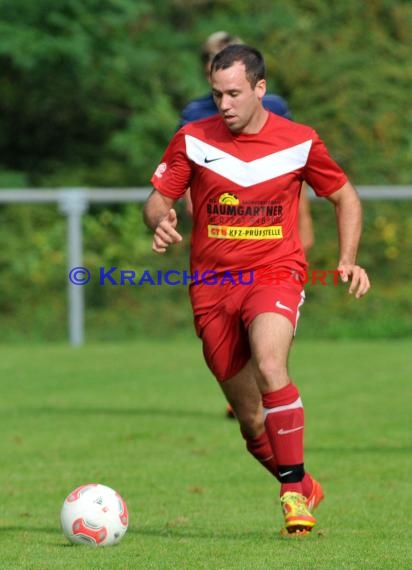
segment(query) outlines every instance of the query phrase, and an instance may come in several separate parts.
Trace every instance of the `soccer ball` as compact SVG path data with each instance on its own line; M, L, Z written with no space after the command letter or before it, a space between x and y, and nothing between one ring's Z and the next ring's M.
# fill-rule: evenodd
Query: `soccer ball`
M69 541L75 544L85 544L93 546L104 546L115 545L122 539L128 527L128 510L125 502L119 494L110 487L100 484L93 483L78 487L68 495L63 504L61 511L61 525L64 534Z

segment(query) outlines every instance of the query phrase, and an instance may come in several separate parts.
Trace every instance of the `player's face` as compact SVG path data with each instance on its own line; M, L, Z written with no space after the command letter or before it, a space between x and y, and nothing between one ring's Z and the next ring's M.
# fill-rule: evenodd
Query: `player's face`
M244 63L239 62L235 62L230 68L222 69L212 72L211 77L211 82L213 97L220 113L225 123L230 130L235 133L255 133L259 131L266 119L266 112L263 108L261 102L266 90L266 84L265 80L260 80L253 89L246 76Z

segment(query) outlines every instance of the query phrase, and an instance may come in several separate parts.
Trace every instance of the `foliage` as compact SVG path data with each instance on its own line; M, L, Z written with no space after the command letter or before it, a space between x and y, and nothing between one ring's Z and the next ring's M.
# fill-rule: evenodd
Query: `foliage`
M84 265L91 271L91 280L84 288L86 304L86 337L88 341L135 338L140 336L167 337L181 330L193 331L191 311L185 286L151 285L147 282L137 285L145 270L155 277L159 271L175 270L181 272L188 269L188 256L190 224L182 209L178 209L185 240L183 244L170 249L165 256L151 253L151 234L143 225L140 205L130 204L122 207L93 206L83 219L84 237ZM404 253L412 250L412 217L403 203L365 202L365 229L359 262L368 268L374 287L363 300L356 300L346 294L346 285L335 286L330 276L324 287L319 280L306 285L307 298L298 330L299 337L312 338L315 330L317 336L340 338L347 336L362 338L406 337L412 335L410 283L410 268ZM68 271L66 253L66 220L58 215L54 206L33 206L13 205L0 209L0 270L2 277L2 293L0 304L3 325L0 329L0 341L63 340L67 337L67 297ZM317 243L310 253L310 271L328 271L336 269L337 245L333 208L324 200L317 200L312 206ZM120 271L134 271L136 286L126 281L120 284ZM111 268L117 268L112 275L117 286L100 278L101 267L106 274Z
M307 301L302 309L303 317L299 326L299 336L313 338L313 331L322 337L337 338L346 337L381 338L411 336L412 330L410 315L412 308L410 293L411 278L409 265L404 254L412 249L412 217L409 210L405 210L404 203L377 201L364 201L364 231L358 260L360 264L367 268L372 284L370 292L360 300L356 300L347 294L347 285L341 284L335 286L331 277L326 280L326 287L318 281L308 283L306 287ZM310 271L327 271L335 269L337 261L337 243L333 208L323 200L317 200L312 206L315 230L315 246L309 255Z
M412 114L407 104L409 86L412 80L412 69L407 63L412 54L410 30L412 23L412 5L402 2L377 2L367 1L338 3L304 2L290 9L293 14L293 30L285 26L268 37L265 43L278 49L278 57L285 62L293 62L293 74L289 66L279 65L277 70L281 84L286 91L299 119L314 125L325 139L340 163L359 184L410 183L409 165L412 159L411 131ZM305 47L296 39L296 30L304 37Z
M105 272L116 266L115 280L119 282L119 271L133 271L140 277L145 270L156 276L157 271L186 269L188 239L182 248L176 248L167 256L156 256L151 253L151 235L143 224L141 210L138 205L130 204L120 208L94 207L83 217L84 239L84 265L90 270L92 277L85 289L86 315L86 328L89 338L111 339L125 338L139 334L166 335L177 326L190 327L191 323L186 287L131 286L127 281L124 285L114 286L107 280L100 280L100 267ZM0 271L2 275L2 293L0 303L3 325L0 329L0 340L64 340L67 335L67 291L69 270L66 255L66 219L57 214L55 206L38 206L11 205L0 209Z
M322 0L257 1L251 4L245 0L167 0L163 2L124 0L0 0L2 19L0 23L0 184L2 188L80 186L145 186L177 124L179 111L185 102L208 89L198 59L199 45L210 32L224 28L261 48L266 57L270 89L286 97L297 120L313 125L356 184L409 184L412 159L412 117L410 101L412 3L402 0L355 0L327 3ZM96 280L97 268L115 265L123 269L178 269L187 267L187 244L159 258L150 253L150 236L141 223L140 207L134 206L93 207L84 218L85 264L92 270L92 279L86 289L86 328L90 338L122 338L139 334L166 335L177 328L192 326L186 290L182 287L101 287ZM0 339L63 339L66 335L66 303L67 273L65 221L52 206L13 206L0 208L0 268L2 279L0 310L3 321ZM311 336L312 326L325 335L385 336L411 335L408 267L403 255L412 248L411 217L401 204L365 203L365 235L360 259L371 272L374 288L369 296L358 304L346 298L342 287L310 287L299 334ZM326 204L314 205L316 245L310 256L313 268L335 268L336 251L333 214Z
M1 71L0 169L23 172L28 184L37 186L86 185L105 186L146 185L166 143L176 127L179 110L186 101L206 90L198 59L199 45L208 34L217 29L228 29L261 48L266 56L271 86L289 100L297 120L310 123L318 129L342 164L358 183L410 183L412 117L409 101L412 51L411 46L412 4L403 0L375 0L326 3L322 0L258 1L251 4L245 1L175 0L156 2L125 0L41 0L33 4L22 0L0 0L2 14L0 56Z

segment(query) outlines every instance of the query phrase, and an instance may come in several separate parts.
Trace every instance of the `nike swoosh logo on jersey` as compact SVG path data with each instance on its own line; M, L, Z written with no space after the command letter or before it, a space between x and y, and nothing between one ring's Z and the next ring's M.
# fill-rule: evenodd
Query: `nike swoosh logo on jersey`
M280 309L290 311L288 312L293 312L293 310L289 307L285 305L283 305L280 301L276 301L275 306Z
M300 426L295 428L289 429L284 429L282 428L276 432L280 435L284 435L298 431L304 429L304 426Z
M251 161L245 161L205 142L191 135L185 134L185 142L187 157L195 163L214 172L226 179L242 187L248 187L280 177L302 167L306 164L312 144L312 139ZM220 154L219 158L225 158L225 160L205 160L205 157L212 156Z
M226 157L220 157L208 159L206 156L204 159L204 163L208 164L212 162L214 162L218 160L221 160Z

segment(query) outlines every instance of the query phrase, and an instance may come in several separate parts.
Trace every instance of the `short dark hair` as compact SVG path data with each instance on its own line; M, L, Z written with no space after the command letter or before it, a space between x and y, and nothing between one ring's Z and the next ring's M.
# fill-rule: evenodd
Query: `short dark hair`
M244 44L243 40L239 37L231 34L225 31L217 31L208 36L201 48L201 62L205 65L211 62L216 54L223 49L229 45L238 44Z
M240 62L244 64L245 68L246 76L253 89L256 86L257 82L266 77L265 63L262 55L256 48L243 44L238 44L234 45L229 45L217 54L215 56L212 61L211 68L211 73L218 70L230 68L235 62Z

